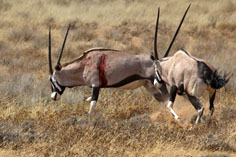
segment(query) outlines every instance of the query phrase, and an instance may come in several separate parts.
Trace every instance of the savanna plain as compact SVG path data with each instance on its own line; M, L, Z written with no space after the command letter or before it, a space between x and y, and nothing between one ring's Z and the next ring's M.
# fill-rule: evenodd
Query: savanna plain
M22 0L0 0L0 156L25 156L29 157L44 156L159 156L231 157L236 156L236 80L235 74L236 68L236 1L232 0L144 0L36 0L32 1ZM61 63L65 63L83 54L87 49L95 47L104 47L127 51L131 53L150 53L153 49L153 40L156 16L158 7L161 8L158 42L159 55L163 56L166 49L185 10L190 2L192 5L171 51L170 56L182 48L188 51L193 55L206 60L223 74L224 72L233 74L225 88L218 90L215 101L215 112L211 120L208 115L209 102L207 92L201 99L206 109L201 123L193 129L189 129L197 113L193 107L186 98L178 96L173 108L182 118L182 122L176 122L165 108L166 104L157 102L144 88L139 88L132 91L127 91L115 89L102 89L99 98L97 105L91 117L86 119L89 103L84 100L91 95L91 89L87 87L78 87L66 90L60 100L56 102L50 100L51 89L48 79L49 72L48 67L48 27L52 27L52 55L53 65L55 65L63 41L67 26L72 23Z

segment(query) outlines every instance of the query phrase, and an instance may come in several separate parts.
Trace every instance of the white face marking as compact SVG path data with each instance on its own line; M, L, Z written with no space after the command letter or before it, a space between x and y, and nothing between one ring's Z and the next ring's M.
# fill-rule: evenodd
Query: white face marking
M53 83L59 91L62 91L61 87L59 86L55 78L53 77L52 76L52 81Z
M161 79L158 73L157 74L157 70L155 70L155 73L159 81L161 81Z
M154 79L154 86L158 88L161 88L162 84L161 84L156 80L158 79Z
M160 66L158 61L155 61L154 63L154 67L156 78L157 80L155 81L161 82L162 80L161 76L160 75L160 70L159 72ZM159 68L158 68L158 67L159 67Z

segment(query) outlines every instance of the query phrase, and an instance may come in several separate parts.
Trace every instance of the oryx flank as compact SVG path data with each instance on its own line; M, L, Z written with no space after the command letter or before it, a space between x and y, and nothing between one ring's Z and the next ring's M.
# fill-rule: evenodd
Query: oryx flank
M162 59L158 59L157 50L155 56L151 57L154 62L155 71L157 76L160 77L162 81L170 86L170 95L167 107L173 115L175 119L180 119L173 109L173 104L177 93L180 95L186 95L189 100L194 107L198 112L197 118L195 124L199 123L202 115L203 115L204 107L201 103L199 98L204 94L204 90L209 92L210 116L212 116L214 111L214 101L216 93L216 89L224 87L229 80L229 77L225 75L224 76L220 76L215 68L206 61L202 59L197 58L193 56L188 52L184 50L178 50L172 57L167 57L169 52L168 50Z
M96 48L90 49L84 52L83 55L77 58L70 62L61 65L60 62L62 55L63 50L66 40L69 31L70 25L69 25L58 60L53 72L51 57L51 31L49 27L49 63L50 79L52 91L51 98L56 101L63 93L66 87L85 86L92 87L92 98L88 115L90 115L98 99L99 93L100 88L111 88L134 89L143 86L153 95L155 99L162 102L168 100L169 95L165 83L158 88L153 85L153 81L160 84L162 83L161 78L154 69L153 62L150 58L150 54L137 54L129 53L111 49L103 48ZM172 40L174 40L182 24L186 14L188 10L187 9ZM155 36L155 50L156 52L156 34ZM156 33L158 26L158 21L157 19ZM159 20L159 8L157 18ZM169 47L171 47L171 43Z

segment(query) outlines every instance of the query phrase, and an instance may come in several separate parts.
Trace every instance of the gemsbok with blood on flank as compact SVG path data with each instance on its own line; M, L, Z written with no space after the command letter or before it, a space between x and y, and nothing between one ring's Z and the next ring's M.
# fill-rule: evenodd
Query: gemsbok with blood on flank
M60 62L67 37L70 28L69 24L65 37L54 71L53 72L51 57L51 30L49 27L49 65L50 79L52 92L51 97L53 100L57 100L63 93L66 87L85 86L92 87L92 100L90 104L90 108L88 114L90 115L98 99L99 93L100 88L111 88L134 89L143 86L152 94L157 101L167 101L169 94L165 84L163 84L157 71L154 70L153 62L151 59L149 54L134 54L111 49L103 48L95 48L85 51L83 55L77 58L70 62L61 65ZM189 5L179 25L170 45L169 46L168 51L169 51L178 33L186 15L190 6ZM156 33L158 29L159 9L158 9ZM154 47L154 51L156 51L156 36L155 34ZM153 83L161 85L158 89Z
M229 80L230 76L228 74L223 76L219 75L218 70L216 69L206 61L202 59L197 58L193 56L188 52L184 50L180 50L176 52L173 56L167 58L169 51L166 52L163 58L159 59L157 50L155 49L154 56L151 57L154 62L154 65L156 73L156 77L160 77L161 81L170 86L170 95L167 107L176 120L180 118L173 109L173 105L175 100L176 94L182 95L186 95L189 100L194 107L198 112L195 124L198 124L201 119L202 115L203 115L204 107L200 101L200 97L204 95L204 91L209 91L209 98L210 108L209 106L210 114L210 118L213 114L214 110L214 101L216 93L216 90L221 88L225 86ZM155 35L157 37L157 31Z

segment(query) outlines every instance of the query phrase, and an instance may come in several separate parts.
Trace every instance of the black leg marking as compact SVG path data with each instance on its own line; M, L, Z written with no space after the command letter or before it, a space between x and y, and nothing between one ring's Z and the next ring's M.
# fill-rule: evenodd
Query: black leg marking
M169 101L174 102L175 98L176 98L177 88L176 86L171 86L170 92L170 96Z
M210 116L212 116L214 111L214 102L216 93L216 89L213 94L214 95L210 95L210 105L209 109L211 112Z
M92 96L92 101L97 101L98 99L100 88L101 87L93 87Z
M179 86L178 91L178 95L183 95L184 93L184 85L183 84Z
M96 104L97 99L98 99L100 87L93 87L92 96L92 100L90 104L90 108L88 114L89 117L91 113Z
M193 96L188 95L188 98L189 100L196 110L198 110L202 109L203 105L200 103L199 99Z
M195 125L199 123L201 120L202 114L203 116L204 108L199 99L194 96L192 96L188 95L188 98L189 100L198 112L198 114L197 118L195 122Z

